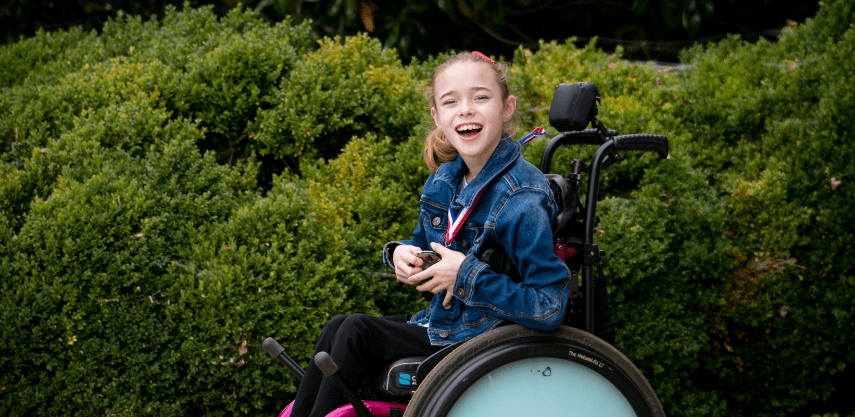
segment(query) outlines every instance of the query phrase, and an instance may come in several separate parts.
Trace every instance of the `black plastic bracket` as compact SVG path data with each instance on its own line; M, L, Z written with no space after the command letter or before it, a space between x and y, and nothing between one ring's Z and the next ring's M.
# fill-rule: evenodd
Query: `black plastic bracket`
M598 245L596 244L581 244L582 261L582 265L589 265L594 266L599 265L602 260L605 256L605 251L599 250Z

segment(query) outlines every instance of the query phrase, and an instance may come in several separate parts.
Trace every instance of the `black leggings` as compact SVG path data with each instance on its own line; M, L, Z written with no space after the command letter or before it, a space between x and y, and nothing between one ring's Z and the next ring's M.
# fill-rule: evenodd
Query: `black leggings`
M396 316L378 317L362 314L335 316L325 324L318 339L313 357L320 351L328 352L337 365L339 372L346 383L356 391L368 370L376 370L397 359L408 356L427 356L439 350L443 346L432 346L428 337L426 328L406 323L407 316ZM347 403L345 398L330 379L325 377L311 359L296 396L290 417L323 417L336 408Z

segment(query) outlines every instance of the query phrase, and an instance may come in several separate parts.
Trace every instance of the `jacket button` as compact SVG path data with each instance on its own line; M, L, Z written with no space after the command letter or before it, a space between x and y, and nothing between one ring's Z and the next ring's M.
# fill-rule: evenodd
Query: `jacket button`
M441 218L437 216L432 219L432 225L436 227L440 225L441 223Z
M452 306L450 303L446 305L444 303L443 307L445 310L449 310L453 307Z
M463 248L467 248L468 247L468 243L466 241L462 241L462 246Z
M443 330L439 332L439 336L442 338L447 338L448 336L448 332Z
M458 288L457 291L456 290L458 296L462 298L463 297L465 296L465 290L462 288Z

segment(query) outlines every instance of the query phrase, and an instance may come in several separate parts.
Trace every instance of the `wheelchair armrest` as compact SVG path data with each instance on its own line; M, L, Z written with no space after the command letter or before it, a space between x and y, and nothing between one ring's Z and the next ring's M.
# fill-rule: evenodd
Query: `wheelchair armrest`
M423 381L434 367L456 348L461 343L454 343L456 344L449 345L425 359L418 367L416 375L418 381Z
M371 384L377 393L387 397L410 397L416 390L420 381L416 376L419 365L429 357L424 356L414 356L399 359L388 364L374 375L372 379Z

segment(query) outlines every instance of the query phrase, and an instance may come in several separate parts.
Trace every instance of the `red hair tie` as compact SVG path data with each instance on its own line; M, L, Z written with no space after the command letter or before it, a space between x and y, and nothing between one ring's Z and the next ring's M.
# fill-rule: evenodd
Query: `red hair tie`
M492 59L488 57L482 53L477 51L474 51L471 53L482 58L492 63L492 64L496 64L496 62Z

